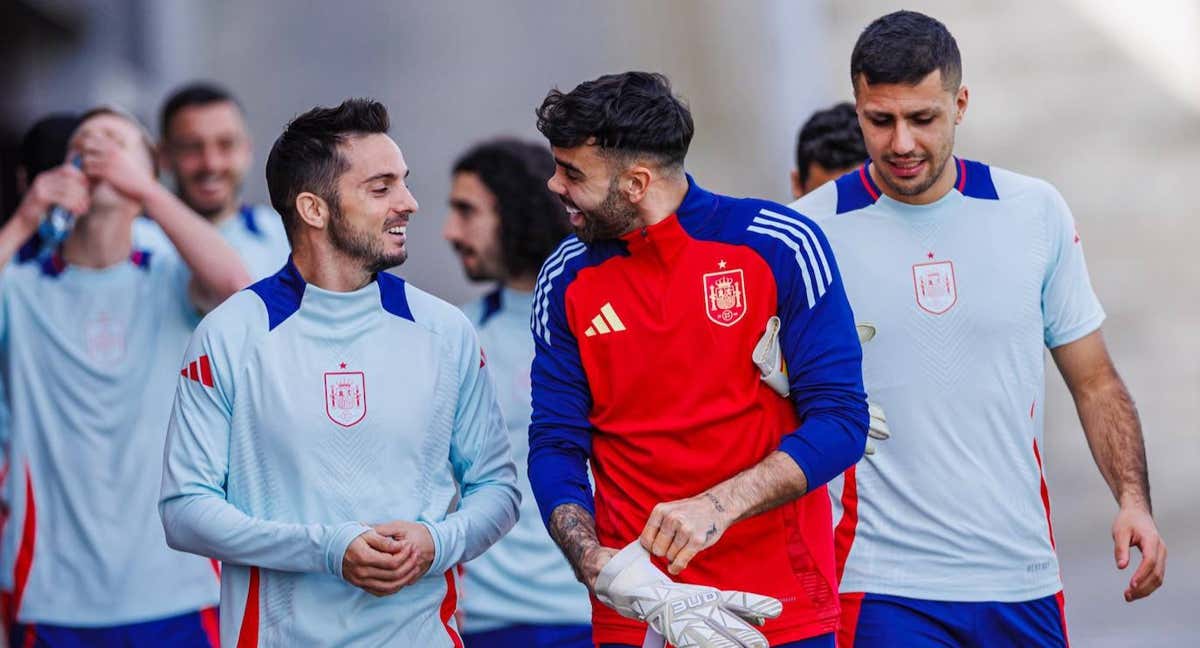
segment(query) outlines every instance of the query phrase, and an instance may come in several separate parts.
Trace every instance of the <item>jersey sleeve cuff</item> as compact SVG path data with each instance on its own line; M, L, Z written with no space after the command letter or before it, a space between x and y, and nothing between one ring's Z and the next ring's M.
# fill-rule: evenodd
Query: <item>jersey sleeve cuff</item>
M447 548L437 524L424 521L417 521L421 524L426 527L429 532L434 544L434 557L426 574L439 574L445 571L458 562L458 556L447 556Z
M830 430L802 430L786 435L780 443L778 449L793 459L804 474L810 491L827 483L862 458L866 442L866 431L865 426L861 435L855 435L852 442L848 435L840 431ZM813 443L805 436L809 434L822 435L835 440L837 435L842 435L846 440L823 447Z
M1105 313L1101 310L1083 322L1058 333L1053 335L1047 334L1045 341L1047 349L1053 349L1077 341L1099 329L1106 317Z
M342 567L345 554L350 544L359 536L372 528L359 522L347 522L334 529L326 548L326 564L328 571L338 578L343 580Z

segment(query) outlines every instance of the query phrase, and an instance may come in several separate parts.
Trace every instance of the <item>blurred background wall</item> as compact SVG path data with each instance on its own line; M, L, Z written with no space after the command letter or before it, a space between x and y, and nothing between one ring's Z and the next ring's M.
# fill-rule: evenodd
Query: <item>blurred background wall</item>
M477 2L233 0L9 0L0 7L0 156L4 214L12 208L11 166L16 139L31 122L50 110L78 110L103 101L129 107L157 132L157 107L169 89L189 80L209 77L230 87L246 106L258 161L247 181L247 199L265 202L262 162L282 124L299 112L351 96L374 96L390 106L394 134L413 170L411 185L422 206L410 230L410 260L399 272L418 285L458 303L483 289L467 284L440 234L452 160L477 139L502 134L536 137L533 110L550 87L568 88L600 74L634 68L666 72L693 109L698 131L687 164L703 184L722 192L788 201L795 130L813 109L850 97L847 59L858 32L873 18L903 6L931 14L947 23L961 47L972 102L957 141L959 154L1048 179L1059 188L1075 211L1096 288L1110 316L1104 328L1113 354L1139 405L1146 433L1156 517L1171 550L1165 587L1148 600L1128 605L1120 597L1130 574L1115 571L1109 530L1116 507L1091 459L1070 400L1056 372L1051 371L1047 420L1048 473L1072 639L1077 646L1200 646L1200 508L1193 496L1200 488L1200 275L1193 251L1200 242L1200 211L1190 193L1200 172L1200 4L1194 0L1038 0L787 1L481 0Z

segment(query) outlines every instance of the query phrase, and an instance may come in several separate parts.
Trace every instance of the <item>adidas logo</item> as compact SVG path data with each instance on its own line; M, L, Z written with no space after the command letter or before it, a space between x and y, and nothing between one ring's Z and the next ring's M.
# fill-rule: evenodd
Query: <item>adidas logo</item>
M193 381L198 382L207 387L214 387L214 383L211 368L209 357L206 355L201 355L196 361L192 361L189 365L181 370L180 375Z
M610 303L606 303L600 308L600 313L591 320L592 325L587 328L585 332L585 336L592 337L598 334L603 335L615 332L625 331L626 327L618 316Z

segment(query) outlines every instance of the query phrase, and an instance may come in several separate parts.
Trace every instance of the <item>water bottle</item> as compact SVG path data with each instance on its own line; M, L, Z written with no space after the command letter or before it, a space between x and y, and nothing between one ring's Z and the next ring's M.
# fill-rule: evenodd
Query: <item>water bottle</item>
M37 234L41 244L42 252L54 252L68 235L73 227L75 219L75 215L62 206L55 204L49 210L39 227ZM82 168L82 158L77 155L72 157L71 164L78 168Z

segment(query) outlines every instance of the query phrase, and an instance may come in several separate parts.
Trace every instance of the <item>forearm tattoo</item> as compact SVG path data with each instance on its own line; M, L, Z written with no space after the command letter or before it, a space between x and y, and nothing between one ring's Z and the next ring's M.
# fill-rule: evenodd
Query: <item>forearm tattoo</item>
M575 572L577 579L586 583L584 575L584 559L589 551L600 545L596 534L594 517L579 504L564 504L555 508L550 518L549 533L560 548Z

